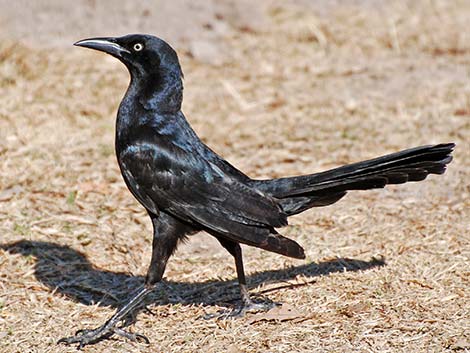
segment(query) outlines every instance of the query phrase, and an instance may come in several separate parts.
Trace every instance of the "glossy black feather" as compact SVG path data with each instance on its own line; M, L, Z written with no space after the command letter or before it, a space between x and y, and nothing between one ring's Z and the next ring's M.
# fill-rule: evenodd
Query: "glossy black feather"
M388 184L397 184L424 179L430 173L441 174L449 162L453 144L419 147L367 161L352 164L321 173L268 180L253 180L219 156L201 141L188 123L181 111L183 93L182 74L176 53L166 42L151 36L131 35L111 40L129 53L112 54L125 63L131 74L131 83L120 106L116 126L116 151L120 167L127 185L133 194L151 214L156 215L163 212L198 230L204 229L217 237L257 247L289 256L303 258L303 250L297 243L278 234L275 228L287 225L287 216L302 212L312 207L326 206L340 200L349 190L363 190L383 187ZM138 40L146 48L141 52L132 52L132 46Z
M182 71L175 51L163 40L147 35L130 35L118 38L92 38L79 41L76 45L106 52L122 61L131 73L131 83L120 105L116 125L116 152L121 172L130 191L147 210L153 226L152 256L144 285L106 322L95 329L80 330L75 336L61 338L58 342L68 344L77 343L79 348L117 334L131 339L148 341L145 336L127 332L123 328L133 312L162 279L169 258L177 248L178 242L203 229L218 239L234 258L243 304L248 310L255 307L248 294L242 256L241 243L299 259L305 258L304 250L298 243L279 234L275 228L287 225L287 217L314 207L330 205L345 196L348 191L381 188L387 185L423 180L429 174L442 174L451 160L452 144L419 147L370 160L352 164L317 174L267 180L253 180L216 154L200 140L186 120L181 110L183 95Z

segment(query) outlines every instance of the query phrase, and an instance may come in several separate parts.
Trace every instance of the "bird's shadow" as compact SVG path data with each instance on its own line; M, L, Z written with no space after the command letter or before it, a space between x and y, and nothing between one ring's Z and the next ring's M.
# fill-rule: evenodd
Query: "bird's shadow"
M143 276L134 276L127 273L102 270L93 266L84 254L67 246L49 242L23 240L15 242L0 244L0 248L10 253L35 258L35 277L52 291L59 293L74 301L87 305L97 304L103 306L119 307L144 281ZM188 282L166 281L164 285L172 289L155 293L150 299L151 303L164 304L175 302L185 304L201 304L206 306L217 305L229 305L238 298L238 290L235 279L231 280L218 280L213 279L202 282ZM302 275L309 279L305 284L311 283L315 277L337 272L365 270L385 265L385 260L373 258L369 261L342 258L316 263L310 263L278 270L263 271L254 273L247 277L250 288L257 287L269 281L281 283L294 279L297 275ZM298 286L303 284L284 284L277 287L258 291L264 293L281 288L289 288Z

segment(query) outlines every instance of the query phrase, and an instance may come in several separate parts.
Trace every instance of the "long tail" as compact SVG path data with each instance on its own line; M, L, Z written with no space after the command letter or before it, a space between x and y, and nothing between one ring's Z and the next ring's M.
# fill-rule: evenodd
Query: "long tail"
M384 187L388 184L400 184L408 182L424 180L430 174L444 174L447 165L452 159L451 154L456 144L451 143L428 146L423 146L405 150L373 159L347 165L320 173L300 176L266 180L253 180L254 187L279 199L284 211L289 215L297 214L309 208L329 205L339 200L350 190L364 190Z

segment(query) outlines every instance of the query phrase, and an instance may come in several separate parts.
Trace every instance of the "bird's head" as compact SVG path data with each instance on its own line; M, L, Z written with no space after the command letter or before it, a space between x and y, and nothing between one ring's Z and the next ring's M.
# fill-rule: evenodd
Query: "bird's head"
M174 49L163 40L154 36L141 34L132 34L120 37L105 37L91 38L78 41L74 45L88 48L104 52L115 57L125 64L133 77L152 75L164 71L170 71L182 77L182 74L177 55Z

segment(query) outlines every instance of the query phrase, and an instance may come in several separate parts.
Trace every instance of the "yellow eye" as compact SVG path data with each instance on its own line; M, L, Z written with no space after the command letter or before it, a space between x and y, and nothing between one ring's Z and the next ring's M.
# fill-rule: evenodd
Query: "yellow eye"
M140 51L144 48L143 44L139 43L135 43L133 47L134 51Z

